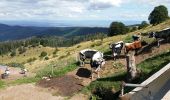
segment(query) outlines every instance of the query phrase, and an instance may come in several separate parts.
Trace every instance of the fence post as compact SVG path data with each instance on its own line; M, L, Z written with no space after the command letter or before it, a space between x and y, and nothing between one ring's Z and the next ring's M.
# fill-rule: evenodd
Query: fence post
M129 51L127 55L126 54L127 68L127 81L132 81L135 77L136 79L137 71L135 61L135 51L133 50L134 51Z

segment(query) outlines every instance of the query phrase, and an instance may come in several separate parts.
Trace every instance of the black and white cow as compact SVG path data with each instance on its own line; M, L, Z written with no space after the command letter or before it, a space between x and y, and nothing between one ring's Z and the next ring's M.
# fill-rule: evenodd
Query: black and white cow
M149 33L149 38L155 38L157 40L158 44L157 43L158 47L160 46L160 42L163 40L169 40L170 38L170 28L167 28L163 30L158 32L153 32Z
M97 78L100 78L99 72L102 66L104 66L105 62L104 58L103 57L103 53L99 52L96 52L91 59L90 63L91 67L91 73L92 71L91 76L92 81L93 79L93 74L94 72L97 73Z
M110 44L110 49L112 49L112 55L115 61L116 59L116 58L120 56L122 48L123 48L124 42L122 41L117 42L112 44Z
M135 33L132 37L133 41L137 41L141 40L141 35L137 35Z
M85 60L87 59L91 59L96 52L99 52L97 50L89 49L83 49L85 50L81 50L79 53L79 56L80 66L84 66L85 64Z

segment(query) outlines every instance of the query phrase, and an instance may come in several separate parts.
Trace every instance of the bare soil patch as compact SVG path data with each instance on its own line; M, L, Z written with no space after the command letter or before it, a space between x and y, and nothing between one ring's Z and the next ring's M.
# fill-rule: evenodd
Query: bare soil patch
M38 82L37 85L38 85L42 87L49 88L56 90L57 94L59 94L63 96L71 96L72 94L77 92L80 91L83 86L81 84L82 80L77 79L73 76L69 75L65 75L65 76L57 78L53 78L49 80L45 80L45 79Z

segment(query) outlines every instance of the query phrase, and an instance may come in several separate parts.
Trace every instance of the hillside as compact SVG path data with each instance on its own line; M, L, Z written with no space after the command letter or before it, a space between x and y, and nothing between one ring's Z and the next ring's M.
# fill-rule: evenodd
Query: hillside
M108 46L110 43L122 40L124 40L128 39L130 35L140 32L142 33L146 33L148 32L161 30L170 26L170 20L167 21L156 26L150 26L144 29L138 30L134 32L129 33L125 35L121 35L105 38L104 37L103 41L99 40L83 42L79 44L75 45L71 47L60 48L55 57L52 55L52 51L53 53L55 49L52 48L47 50L47 52L49 55L50 59L46 61L42 60L38 60L38 59L30 64L29 64L25 63L28 59L31 58L36 57L34 58L39 58L40 52L44 50L44 48L39 48L39 47L31 49L28 49L26 53L21 55L18 55L15 57L11 59L10 57L5 57L7 56L0 57L1 61L3 61L3 63L7 63L14 62L14 60L12 59L16 59L16 61L20 63L24 63L29 68L33 69L35 65L36 67L41 66L46 66L51 63L49 62L57 61L58 63L58 59L62 58L63 59L73 58L75 59L77 54L76 53L81 50L83 49L90 48L99 50L105 52L109 50L109 46ZM146 37L143 37L144 40L149 41L151 40ZM22 58L22 60L18 60L21 58ZM37 64L38 62L38 66ZM36 53L37 52L39 53Z
M153 39L149 39L146 35L147 32L156 31L157 31L170 27L170 20L167 21L162 23L156 26L149 26L144 29L138 30L134 32L129 33L125 35L121 35L110 37L105 38L102 40L100 39L92 41L83 42L78 44L71 47L67 47L59 48L56 54L52 54L55 50L55 48L43 47L29 48L24 54L15 56L11 59L8 55L2 56L0 58L2 62L3 63L8 64L6 63L14 62L23 63L27 69L31 72L36 73L38 77L40 76L51 75L51 70L54 66L54 76L58 76L57 77L52 79L49 81L44 80L38 81L38 85L44 88L51 88L57 90L59 90L59 94L57 94L58 92L51 91L49 90L52 94L66 96L74 95L72 93L80 91L83 87L84 91L86 91L91 89L91 92L96 92L92 90L97 87L98 87L100 92L100 86L102 87L101 89L103 89L103 87L111 86L113 88L112 90L115 94L118 90L120 85L120 79L125 76L125 60L126 59L122 58L117 61L116 62L111 59L106 62L107 63L105 67L102 71L102 78L96 81L93 81L90 85L90 78L85 76L81 77L81 72L79 75L78 72L84 70L88 75L90 68L91 67L87 64L85 68L81 68L76 66L75 61L76 63L77 52L83 49L89 48L96 49L103 52L108 55L110 55L110 51L109 46L110 43L115 42L122 40L124 41L128 41L130 36L138 32L145 33L142 39L149 43L151 43L155 41ZM158 62L154 63L155 60L152 61L153 66L150 66L155 68L159 62L160 63L159 68L161 68L160 64L164 64L168 62L165 61L169 61L169 55L162 55L166 57L164 57L160 58L159 55L165 52L169 52L170 48L170 43L164 44L159 48L153 46L151 49L146 52L145 52L140 55L136 56L137 65L138 64L147 59L155 56L157 55L159 56L154 58L158 58ZM48 53L48 55L49 59L47 60L39 58L40 53L44 50ZM36 60L31 62L27 62L28 59L33 57L37 58ZM80 99L79 94L78 93L77 95L73 96L73 100L74 100L74 97ZM153 68L148 67L150 68L145 71L149 71ZM148 61L152 60L153 59L149 59ZM58 83L62 82L62 84ZM27 87L27 85L25 86L23 87ZM68 73L66 72L71 71ZM70 84L67 83L70 82ZM116 76L119 75L121 76ZM68 90L69 87L70 89Z
M42 36L51 35L67 37L79 35L84 35L96 33L107 33L108 28L96 27L40 27L24 26L11 26L3 24L0 24L0 41L14 40L23 39L35 36Z

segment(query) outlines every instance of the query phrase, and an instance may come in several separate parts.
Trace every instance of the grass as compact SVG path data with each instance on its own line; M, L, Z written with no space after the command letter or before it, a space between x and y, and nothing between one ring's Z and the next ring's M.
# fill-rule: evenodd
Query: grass
M24 77L13 81L8 84L11 85L16 85L30 83L35 83L39 81L41 79L39 78L35 77L37 78L33 77Z
M153 74L159 70L163 67L170 62L170 51L169 51L167 52L166 52L162 54L160 54L154 57L148 59L144 61L137 65L139 69L140 69L142 73L139 79L139 83L146 79Z
M44 76L48 76L57 77L61 76L67 73L68 72L75 70L77 67L77 63L71 63L67 65L68 66L57 68L53 68L53 72L52 70L52 66L54 65L49 65L49 66L37 72L36 77L40 78Z
M1 80L0 81L0 89L4 87L5 87L5 82Z
M97 100L100 99L108 100L112 100L112 99L117 97L118 99L118 95L120 91L120 84L122 80L125 80L126 76L126 71L124 70L120 70L120 72L116 73L115 72L112 76L98 79L99 80L94 81L88 86L83 88L82 91L84 93L92 94L92 99L97 98ZM151 58L147 59L139 64L137 66L138 69L141 70L141 75L136 81L135 79L135 83L140 83L142 82L159 70L163 67L170 62L170 52L168 49L168 51L161 54L155 56ZM131 88L126 88L125 93L133 89Z

